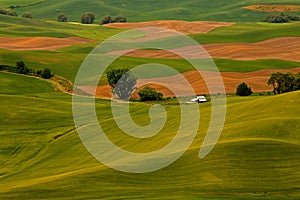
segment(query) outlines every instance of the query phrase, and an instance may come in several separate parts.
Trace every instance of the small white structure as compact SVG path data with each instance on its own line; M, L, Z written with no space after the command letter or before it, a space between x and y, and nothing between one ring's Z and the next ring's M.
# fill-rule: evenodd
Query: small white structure
M205 96L197 96L189 101L194 102L200 103L207 102L207 100Z

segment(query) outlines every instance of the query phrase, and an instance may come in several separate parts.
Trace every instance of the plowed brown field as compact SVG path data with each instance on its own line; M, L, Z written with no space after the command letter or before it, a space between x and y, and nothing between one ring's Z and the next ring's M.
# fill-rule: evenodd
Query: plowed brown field
M78 44L88 43L89 42L94 42L91 40L76 37L62 38L42 37L32 37L18 38L4 37L0 37L0 48L2 48L12 50L53 50Z
M206 33L218 27L225 26L230 26L234 24L235 23L227 22L216 22L198 21L190 22L178 20L157 20L159 21L141 22L136 22L116 23L106 24L105 26L109 27L118 28L132 29L134 28L155 27L170 29L177 31L184 34L189 34Z
M202 45L211 57L216 58L224 58L242 60L269 59L278 59L296 61L300 61L300 37L281 37L254 43L235 43L213 44L206 44ZM128 53L124 54L124 56L140 57L149 58L181 58L177 55L164 50L135 50ZM197 49L193 46L189 46L176 49L173 49L177 52L179 52L187 58L203 58L208 56L200 52L194 50ZM108 54L123 55L123 51L114 51Z

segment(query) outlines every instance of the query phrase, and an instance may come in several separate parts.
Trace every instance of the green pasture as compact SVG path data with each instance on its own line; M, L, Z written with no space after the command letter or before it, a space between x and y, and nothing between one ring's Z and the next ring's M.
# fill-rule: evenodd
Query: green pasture
M51 83L28 77L11 74L0 73L2 83L0 89L0 158L1 162L0 175L0 199L181 199L300 199L299 186L300 157L299 114L300 93L296 92L275 96L228 97L227 114L225 125L220 139L211 153L203 159L199 159L198 154L200 148L210 120L210 103L201 104L201 118L198 133L192 145L181 158L169 166L158 171L144 174L134 174L119 172L105 166L93 158L87 151L81 142L74 127L72 115L71 96L54 91ZM110 111L110 101L98 99L95 104L99 120L108 137L122 148L139 152L148 152L161 147L170 142L177 131L180 119L179 110L179 105L173 102L161 102L168 114L167 123L161 132L154 137L144 140L126 136L116 125ZM130 104L131 116L140 126L150 121L147 112L151 105L137 102Z
M226 120L220 139L209 155L201 160L198 155L210 122L211 103L199 104L201 112L201 119L195 140L182 157L167 167L154 172L142 174L134 174L119 172L104 165L98 161L86 150L79 137L74 124L72 110L72 97L58 91L50 81L22 75L0 72L0 199L7 200L45 199L49 200L116 199L164 199L219 200L223 199L246 200L300 199L300 106L300 91L279 95L253 95L248 97L228 96ZM216 43L257 42L278 37L294 36L299 37L300 22L281 24L269 24L261 22L268 13L245 10L242 6L260 3L278 3L274 0L263 1L253 0L242 1L232 0L196 0L181 1L175 0L162 1L152 0L145 1L125 0L89 0L85 1L73 0L64 1L52 0L0 0L0 7L21 6L15 10L20 15L30 11L35 19L29 19L0 15L0 37L80 37L95 40L90 43L71 46L53 51L16 51L0 49L0 64L15 65L17 61L24 61L27 66L34 69L50 68L51 72L73 81L81 64L92 49L102 41L122 31L97 25L84 25L56 22L57 13L65 12L71 21L78 21L81 13L91 11L96 13L96 24L102 15L125 15L129 21L145 21L163 19L233 21L238 23L229 27L220 27L206 34L194 34L190 36L201 44ZM139 126L147 125L151 121L147 113L153 104L158 103L164 107L168 116L166 124L158 134L150 138L140 139L126 135L117 125L111 113L111 104L109 100L95 99L95 107L99 123L110 140L121 148L135 152L150 152L161 148L170 142L176 134L180 123L180 107L189 105L179 105L176 99L150 103L132 102L130 106L131 117ZM299 62L271 59L245 61L224 59L213 59L220 72L247 72L265 69L286 69L300 67ZM156 63L169 66L181 73L194 69L187 61L180 59L163 59L130 57L120 56L108 69L125 67L130 69L143 64ZM283 0L279 3L300 4L295 0ZM157 40L154 42L168 42L169 38ZM152 76L160 77L160 72L152 72ZM99 83L106 83L106 78L102 77ZM202 69L209 70L204 64Z
M236 23L235 25L227 27L220 27L211 31L207 34L197 34L189 35L200 44L215 43L250 43L257 42L278 37L300 37L299 31L300 27L300 22L296 22L292 23L276 24L276 25L269 23Z
M77 37L88 38L88 39L100 41L105 39L120 32L119 29L108 28L103 26L93 26L77 24L64 23L60 23L53 21L47 21L36 19L29 19L18 17L13 17L4 15L0 15L0 36L13 37L54 37L58 38L73 37Z

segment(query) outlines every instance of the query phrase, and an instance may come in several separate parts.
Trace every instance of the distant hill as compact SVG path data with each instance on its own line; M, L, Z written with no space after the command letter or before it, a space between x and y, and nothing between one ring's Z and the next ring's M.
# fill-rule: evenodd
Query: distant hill
M35 18L49 19L54 20L59 13L62 12L66 13L71 21L78 21L81 13L89 11L96 13L97 19L106 15L117 15L126 16L129 21L145 21L163 19L178 19L190 21L200 20L223 21L261 21L268 13L262 12L258 12L245 9L243 7L259 3L278 4L300 4L298 0L284 0L280 1L276 0L263 0L265 1L249 0L244 1L236 0L188 0L184 1L178 0L159 1L155 0L149 0L145 1L137 0L72 0L65 1L57 0L26 0L22 1L12 0L12 1L4 0L0 2L0 7L9 7L14 6L16 11L21 15L25 12L31 12Z

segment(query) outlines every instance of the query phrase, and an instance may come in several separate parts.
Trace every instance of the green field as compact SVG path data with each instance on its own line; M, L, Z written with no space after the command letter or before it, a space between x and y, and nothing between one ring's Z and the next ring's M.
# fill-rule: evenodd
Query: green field
M235 95L227 95L227 111L225 125L219 141L207 157L199 159L198 154L210 122L211 114L211 103L199 104L201 115L200 125L195 140L186 152L178 160L167 167L151 173L137 174L123 173L110 168L97 161L86 149L80 139L74 124L72 109L72 96L60 92L50 81L38 78L4 72L0 72L0 200L53 199L73 200L92 199L168 199L219 200L223 199L244 200L300 199L300 91L274 96L269 93L257 94L247 97L239 97ZM238 22L233 26L217 28L207 34L194 34L190 36L201 44L222 43L252 43L274 38L288 36L299 37L300 22L273 24L260 22L267 13L244 10L242 6L260 3L279 3L273 0L249 0L245 1L229 0L189 0L185 1L173 0L164 1L112 0L88 0L84 1L74 0L63 1L53 0L0 0L0 7L19 6L16 10L20 16L25 12L32 12L34 19L29 19L0 15L0 37L79 37L94 40L94 42L72 46L51 51L19 51L0 49L0 65L15 65L17 61L24 61L27 66L34 69L50 68L52 73L74 81L79 67L91 50L104 40L124 30L96 26L56 22L57 13L65 12L71 21L78 21L81 12L92 11L96 13L96 23L102 15L124 15L130 21L144 21L162 19L231 21ZM167 121L160 133L150 138L144 139L135 138L127 135L118 127L111 113L111 100L95 99L95 106L98 119L108 138L115 144L124 149L134 152L149 152L162 148L174 138L180 123L180 106L192 106L188 104L179 105L176 98L157 102L164 107L168 115ZM290 69L300 66L299 62L271 59L242 61L216 58L214 60L220 72L248 72L265 69ZM110 69L123 67L132 68L143 64L156 63L167 65L182 73L194 69L186 60L174 59L141 58L121 56L111 64ZM147 112L154 103L130 102L131 117L137 124L143 126L151 122ZM297 0L282 0L280 3L299 4ZM170 38L153 41L160 43L169 42ZM150 75L161 76L161 72L155 71ZM100 83L107 83L106 77L102 77ZM203 69L210 70L207 66L203 65ZM181 44L172 44L174 48Z
M27 6L15 9L20 15L25 12L31 12L35 18L50 19L56 19L59 12L64 12L68 15L70 20L75 21L79 21L80 15L81 13L89 11L96 13L96 18L98 19L106 15L117 15L126 16L129 21L145 21L163 19L177 19L192 21L199 20L222 21L262 21L267 14L263 12L254 12L241 8L244 6L260 3L266 3L270 4L279 2L275 0L267 1L248 0L246 1L226 0L228 1L218 0L211 1L205 0L190 0L186 1L174 0L163 1L149 0L147 2L135 0L115 0L105 1L91 0L83 2L79 0L71 0L64 2L57 0L35 0L37 1L27 0L20 3L24 6L28 1L27 5L33 2L43 2L32 6ZM5 0L0 2L0 7L7 7L11 5L18 5L17 1L9 1ZM280 4L299 4L298 0L281 0Z
M83 146L74 128L71 107L71 97L51 90L52 86L48 83L34 78L10 74L0 73L1 80L5 80L0 87L0 131L0 158L1 162L0 175L0 199L152 199L258 199L295 199L300 198L299 188L300 170L300 138L298 133L300 117L299 113L300 93L296 92L277 96L229 97L227 118L221 138L211 153L205 159L199 159L198 154L209 120L210 103L201 105L201 124L195 141L186 153L178 161L163 169L155 172L143 174L130 174L118 172L103 165L94 159ZM97 100L96 107L101 125L105 130L110 139L123 148L139 152L147 152L165 145L171 140L177 129L179 120L177 113L180 106L173 103L163 102L163 106L172 117L168 117L167 125L159 135L144 141L123 135L116 126L109 110L109 101ZM132 116L139 124L148 122L146 112L150 105L141 103L131 103Z
M52 22L47 22L39 20L33 20L11 17L0 15L0 22L1 26L0 36L19 37L32 37L36 36L59 37L69 37L74 36L97 40L96 42L72 46L52 51L16 51L0 49L0 63L3 64L15 65L15 61L23 61L32 68L40 69L49 68L56 74L63 76L73 81L82 62L88 53L103 40L122 31L118 29L107 28L100 26L84 26ZM213 43L244 42L256 42L276 37L291 36L299 36L300 23L293 23L286 25L284 24L273 26L263 23L255 23L237 23L235 26L218 28L207 34L202 34L192 35L192 38L199 42L200 44ZM265 60L243 61L223 59L213 59L220 71L227 71L246 72L269 68L291 68L298 67L300 63L280 60ZM185 61L176 59L161 59L124 57L120 57L117 61L112 64L112 68L123 66L130 68L147 63L161 63L172 67L180 72L184 72L194 68ZM159 40L161 43L165 40ZM207 69L204 65L203 69Z
M48 37L55 37L59 38L70 37L74 36L79 37L86 38L94 40L102 40L106 39L111 36L116 34L121 31L117 29L108 28L101 26L95 26L75 25L62 23L52 22L48 22L41 20L37 20L39 19L34 20L18 17L13 17L2 15L0 15L0 27L1 31L0 34L1 36L16 37L31 37L35 36Z

